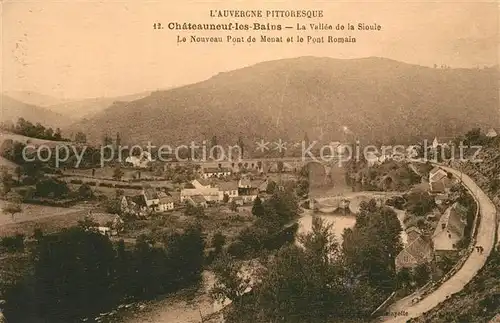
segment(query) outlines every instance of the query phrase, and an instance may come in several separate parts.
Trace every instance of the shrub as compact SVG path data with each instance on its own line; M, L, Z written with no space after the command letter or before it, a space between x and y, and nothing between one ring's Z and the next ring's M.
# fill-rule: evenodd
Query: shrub
M23 251L24 249L24 235L19 233L14 236L6 237L2 238L0 242L0 245L4 248L9 252Z

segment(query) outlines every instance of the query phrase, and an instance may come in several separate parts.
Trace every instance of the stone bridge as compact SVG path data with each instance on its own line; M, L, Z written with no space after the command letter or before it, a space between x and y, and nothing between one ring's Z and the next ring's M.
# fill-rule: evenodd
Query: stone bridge
M332 208L337 207L346 208L350 207L352 211L356 212L359 205L354 205L350 202L358 202L361 200L367 201L373 199L374 199L380 204L384 204L387 199L395 196L399 196L405 193L401 192L393 191L395 192L373 191L362 191L360 192L354 192L345 194L329 195L314 194L310 194L308 201L309 201L309 207L312 211L320 205L326 208ZM338 200L337 205L327 204L322 204L323 200L327 199Z
M332 168L337 167L341 167L344 161L341 156L327 158L297 157L269 158L258 158L250 159L215 161L207 161L199 162L193 161L193 163L201 165L203 167L213 167L228 168L234 171L238 171L243 168L254 170L260 170L266 173L269 172L278 172L281 163L283 172L298 172L306 165L320 165L324 170L325 177L326 176L331 173ZM187 162L177 162L175 163L181 164Z

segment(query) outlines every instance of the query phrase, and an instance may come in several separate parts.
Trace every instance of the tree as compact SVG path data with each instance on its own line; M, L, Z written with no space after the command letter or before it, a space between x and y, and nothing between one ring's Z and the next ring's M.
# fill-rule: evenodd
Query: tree
M113 214L121 214L121 203L120 199L116 198L114 199L112 199L105 201L104 205L105 205L106 212Z
M49 128L45 130L45 137L50 140L54 138L54 132L52 128Z
M74 139L76 143L85 144L87 140L86 135L82 132L77 132L75 135L75 139Z
M340 251L339 246L335 239L334 233L333 224L325 222L321 217L313 216L312 223L312 228L310 232L299 235L298 240L305 249L307 254L314 259L315 264L329 264L333 260L337 260L340 255Z
M52 178L44 178L39 180L36 184L36 195L43 197L47 197L57 199L65 197L70 191L66 183L56 179Z
M215 250L216 253L219 253L222 249L226 241L226 236L224 235L220 232L216 232L213 237L212 240L212 246Z
M238 206L234 200L232 202L231 200L230 206L230 210L234 212L237 212L238 210Z
M121 145L121 138L119 132L117 132L116 135L115 145L116 147L120 147Z
M251 281L249 277L245 277L242 273L242 264L236 261L228 254L224 253L216 260L212 269L216 277L216 281L210 293L214 299L222 303L227 299L231 300L236 306L241 303L239 301L245 292L250 286Z
M500 179L498 178L494 178L490 183L490 190L494 193L496 193L500 188Z
M121 197L125 195L125 191L122 189L116 189L115 193L115 197L116 199L120 199Z
M428 213L432 211L435 206L435 202L433 197L424 191L415 191L406 195L405 198L407 202L406 205L406 209L410 212L418 216L424 216Z
M54 139L54 140L58 141L62 140L62 137L60 128L57 128L55 132L53 137Z
M24 235L19 233L15 234L17 235L1 238L0 241L0 245L4 248L9 252L14 252L23 251L24 249Z
M185 215L198 217L206 215L205 214L205 212L203 206L196 206L189 202L186 202L186 207L184 213Z
M79 187L78 192L79 196L84 200L88 200L92 198L93 198L93 192L89 184L83 184Z
M265 212L264 205L263 207L262 201L259 196L257 196L254 201L252 209L252 214L257 217L260 218L261 218L264 216Z
M283 161L278 161L277 164L277 170L280 174L283 171L284 165Z
M245 158L244 157L245 146L243 140L241 136L239 136L238 141L238 143L237 144L240 149L241 153L241 158Z
M407 288L411 285L412 281L412 276L410 270L407 268L401 268L397 274L396 278L397 280L397 288L399 289L403 289Z
M414 279L418 286L421 286L427 283L430 278L430 273L431 275L430 269L427 264L423 264L416 266L413 273Z
M360 206L360 214L354 228L345 230L343 236L343 241L342 245L344 260L349 271L356 277L371 287L379 290L388 291L394 289L395 277L395 258L402 249L402 244L400 234L402 230L401 225L396 214L392 209L385 207L378 207L374 200Z
M333 317L337 319L352 315L351 308L346 308L346 302L347 294L343 284L345 278L340 260L340 252L332 231L332 226L327 224L318 217L313 219L313 230L308 234L299 237L301 247L293 244L280 249L274 259L269 264L267 269L259 279L263 282L258 286L257 303L255 307L262 311L263 321L300 322L324 322Z
M218 144L217 137L214 135L211 139L210 150L213 155L211 156L215 159L218 159L218 153L219 153L218 149L214 149Z
M15 192L11 192L7 194L6 198L7 202L3 208L3 212L11 214L12 220L14 220L14 216L16 213L20 213L22 210L21 206L22 200L21 196Z
M224 203L228 203L229 201L229 195L228 194L224 194L223 197L223 201Z
M309 192L309 180L307 179L299 179L298 183L297 184L297 195L303 197L307 196Z
M270 182L269 180L266 188L266 192L269 194L273 194L276 190L277 186L276 182L270 180Z
M465 134L465 139L464 144L469 146L478 145L482 145L487 141L487 137L483 134L481 133L481 129L479 128L474 128Z
M123 178L124 173L120 166L119 166L115 167L115 168L113 172L112 178L116 180L121 180L122 176Z
M17 181L19 182L21 181L22 169L20 166L17 166L15 169L15 173L17 177Z
M14 184L14 182L12 178L12 175L10 174L5 170L1 172L1 181L2 187L1 194L4 195L10 192Z
M111 137L106 133L103 137L103 146L107 146L112 145L113 141Z

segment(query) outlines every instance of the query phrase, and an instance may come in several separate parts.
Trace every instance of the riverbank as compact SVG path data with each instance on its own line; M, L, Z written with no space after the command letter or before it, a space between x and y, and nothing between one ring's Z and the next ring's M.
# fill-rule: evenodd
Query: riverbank
M208 294L215 281L213 274L206 270L203 275L203 286L196 291L178 293L165 298L145 303L143 309L133 310L119 316L120 320L106 321L112 323L122 322L125 323L147 323L151 322L160 323L200 323L202 318L217 316L213 314L223 309L221 304L214 303ZM328 215L321 215L328 222L332 221L334 224L335 236L340 244L344 229L353 227L356 221L355 216ZM344 197L357 199L353 206L354 210L359 211L359 203L364 200L369 200L376 196L377 198L394 196L395 192L351 192L343 194ZM311 230L312 220L314 214L311 210L303 209L302 215L298 218L299 228L298 233L305 233Z

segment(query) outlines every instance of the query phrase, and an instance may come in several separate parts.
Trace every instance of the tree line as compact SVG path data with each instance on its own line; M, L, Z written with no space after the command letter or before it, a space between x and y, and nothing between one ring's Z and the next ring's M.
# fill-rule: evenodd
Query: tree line
M23 118L19 118L16 124L12 124L8 125L4 124L1 127L16 134L34 138L57 141L70 141L62 137L60 128L53 129L49 127L48 128L44 126L39 123L34 124L28 121Z
M83 223L78 227L64 230L58 233L49 235L38 235L35 245L32 249L30 269L22 278L8 286L3 286L3 294L7 300L4 313L11 322L76 322L110 310L121 303L152 298L160 294L171 293L199 282L204 262L204 241L200 228L194 224L183 232L164 237L164 247L158 247L153 245L143 237L139 238L131 249L126 248L123 241L114 244L105 236L91 230Z
M396 255L402 250L402 243L400 239L401 226L394 211L387 207L378 205L373 201L361 203L360 215L355 227L344 231L342 244L338 242L333 232L333 224L328 224L318 217L313 217L312 230L308 233L299 235L297 241L285 245L263 263L264 268L257 273L252 287L250 280L240 275L242 264L229 254L224 254L215 261L214 270L218 281L211 293L216 300L230 299L233 303L225 315L226 322L242 323L247 322L283 322L292 323L335 322L356 319L368 319L370 315L398 286L398 282L394 262ZM248 292L249 286L253 289Z

